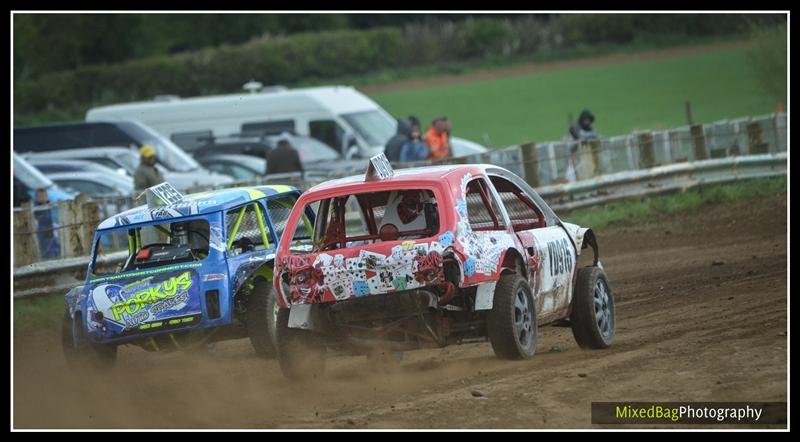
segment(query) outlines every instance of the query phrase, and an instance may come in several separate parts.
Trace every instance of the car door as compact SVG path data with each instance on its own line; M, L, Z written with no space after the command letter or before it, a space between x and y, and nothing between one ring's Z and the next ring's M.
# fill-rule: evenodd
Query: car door
M491 176L490 179L507 214L514 232L524 247L529 271L529 282L536 298L538 315L542 323L561 317L570 304L576 259L576 251L567 233L561 225L545 218L543 211L527 191L509 180L499 176Z

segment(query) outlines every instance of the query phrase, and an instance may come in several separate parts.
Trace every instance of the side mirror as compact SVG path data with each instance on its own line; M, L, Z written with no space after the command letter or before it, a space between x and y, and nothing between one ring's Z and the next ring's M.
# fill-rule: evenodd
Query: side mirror
M353 158L358 156L359 152L359 150L357 146L350 146L346 151L345 155L345 159L349 160Z

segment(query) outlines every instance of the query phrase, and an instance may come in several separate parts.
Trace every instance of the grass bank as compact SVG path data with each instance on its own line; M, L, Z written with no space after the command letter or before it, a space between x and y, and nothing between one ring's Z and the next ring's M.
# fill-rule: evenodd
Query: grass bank
M649 197L639 200L630 200L617 202L605 205L574 210L562 218L569 222L598 229L612 225L633 224L692 209L708 204L719 204L728 202L758 198L783 198L787 192L787 176L755 179L722 184L715 184L697 187L687 191Z

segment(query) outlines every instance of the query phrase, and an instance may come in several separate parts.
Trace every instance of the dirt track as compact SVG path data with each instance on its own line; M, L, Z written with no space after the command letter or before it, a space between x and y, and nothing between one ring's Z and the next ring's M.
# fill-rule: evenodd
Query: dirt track
M153 354L134 348L122 348L118 368L100 379L67 372L59 346L57 317L52 328L31 336L14 336L14 425L18 428L43 427L129 427L380 428L384 427L483 428L535 428L590 427L590 401L638 400L681 401L786 401L787 339L787 249L786 200L774 200L707 207L679 216L634 227L615 227L599 232L600 252L617 299L618 332L613 347L603 351L580 351L567 328L542 327L536 356L529 361L511 362L495 359L488 344L474 344L407 353L404 364L391 372L369 373L364 357L344 357L331 360L325 380L315 385L295 386L282 379L276 362L256 359L246 339L218 345L214 355ZM473 398L473 390L484 395Z

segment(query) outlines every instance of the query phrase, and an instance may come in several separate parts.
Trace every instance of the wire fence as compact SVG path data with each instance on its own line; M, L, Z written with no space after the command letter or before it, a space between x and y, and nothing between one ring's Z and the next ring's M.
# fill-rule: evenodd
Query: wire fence
M785 152L787 148L787 117L784 112L769 115L725 120L703 125L685 126L661 131L638 131L624 136L582 141L563 140L540 143L526 143L484 153L432 162L428 161L399 164L395 168L402 168L446 164L488 163L503 167L523 177L535 188L570 183L621 172L651 169L655 167L710 159ZM144 203L143 198L137 200L136 195L94 197L80 196L74 200L51 205L34 206L28 203L14 210L14 267L47 260L84 256L90 254L94 230L101 220ZM309 172L263 176L254 181L237 183L238 185L287 184L304 190L341 174ZM191 191L213 190L213 187L201 187Z

